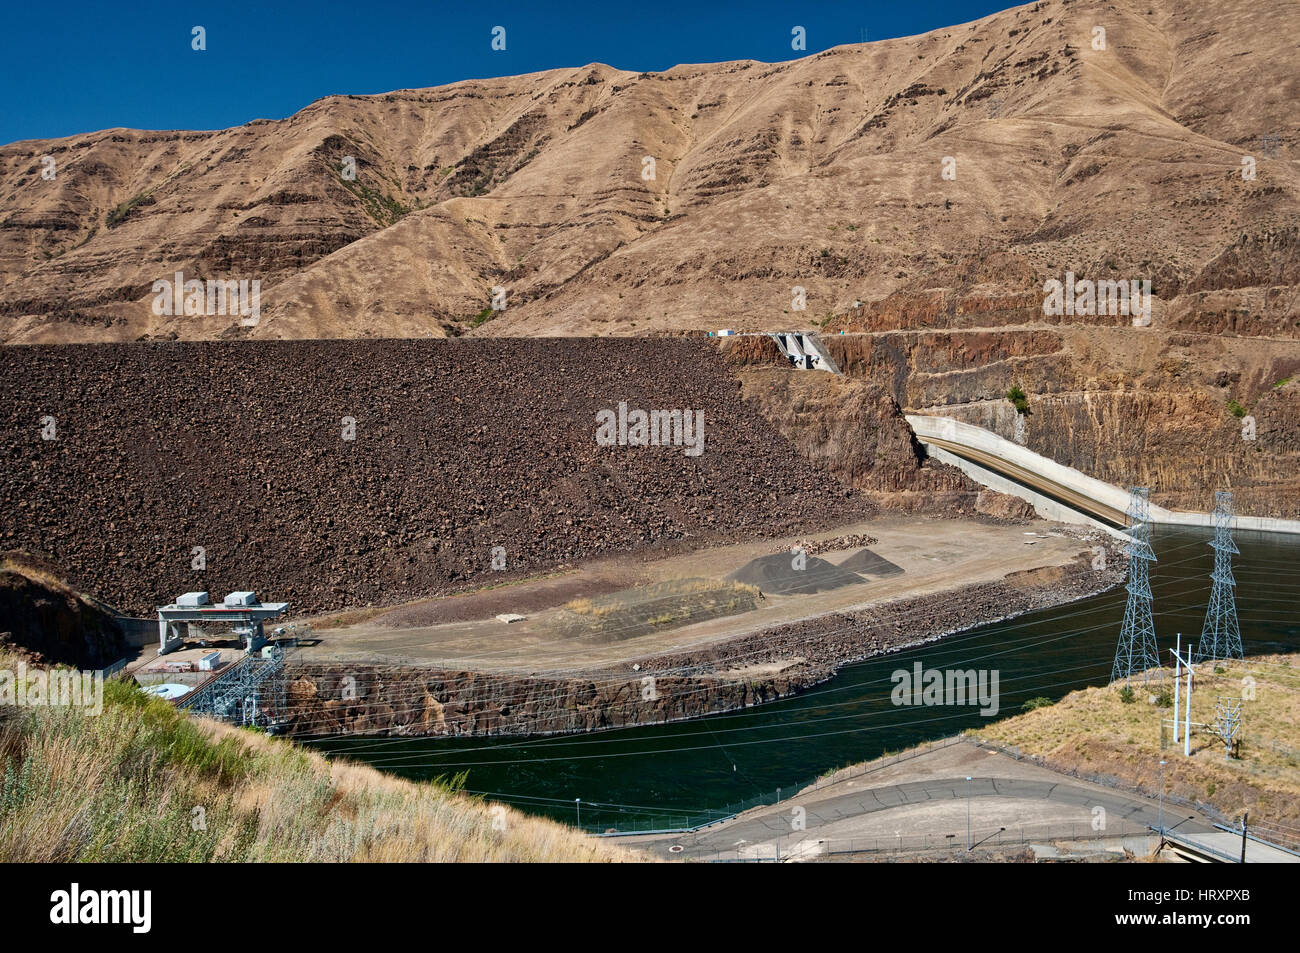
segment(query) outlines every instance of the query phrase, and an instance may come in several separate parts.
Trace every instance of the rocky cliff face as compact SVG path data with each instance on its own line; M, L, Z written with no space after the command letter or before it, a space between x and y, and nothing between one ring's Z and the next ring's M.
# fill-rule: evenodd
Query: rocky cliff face
M898 403L883 386L870 381L815 372L793 371L784 366L756 364L739 371L744 394L799 451L801 456L846 483L870 494L883 507L908 511L920 509L937 514L973 514L980 487L955 468L929 460L903 417Z
M41 665L66 665L85 670L102 668L122 658L127 649L123 633L111 611L105 606L71 589L57 579L57 569L25 554L10 553L0 556L0 647Z
M1155 394L1141 391L1086 392L1030 398L1031 413L1024 427L1027 447L1118 486L1142 485L1151 487L1154 501L1166 507L1204 512L1213 509L1213 490L1232 489L1239 514L1293 518L1300 516L1300 448L1295 421L1300 417L1300 388L1289 385L1260 397L1251 409L1256 434L1253 440L1243 439L1242 430L1248 423L1226 411L1222 399L1196 392ZM1003 400L958 409L953 415L1011 438L1015 431L1015 410Z
M300 735L366 734L453 737L575 733L676 721L772 701L806 687L806 672L764 677L748 681L669 675L656 675L652 693L634 671L620 675L602 673L572 678L512 676L466 671L358 665L305 664L289 669L284 709L275 714L286 718L289 732Z
M1300 515L1300 430L1300 341L1241 335L1089 324L1079 320L1058 327L1026 326L962 331L894 330L824 336L833 356L853 381L889 382L889 393L906 411L949 415L1016 440L1018 413L1004 395L1013 384L1028 393L1030 414L1021 421L1026 447L1119 486L1148 485L1155 501L1166 507L1204 511L1212 509L1214 489L1231 489L1242 514L1294 518ZM869 323L905 322L916 313L906 299L875 310ZM855 327L847 317L839 327Z

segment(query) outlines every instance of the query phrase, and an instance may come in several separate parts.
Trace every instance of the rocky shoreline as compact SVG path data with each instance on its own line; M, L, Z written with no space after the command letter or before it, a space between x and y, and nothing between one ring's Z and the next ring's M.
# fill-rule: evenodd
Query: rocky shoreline
M834 613L770 629L693 652L649 656L634 663L577 673L507 674L400 665L317 662L289 665L286 693L277 715L286 721L289 734L303 737L358 734L447 737L549 735L668 723L755 706L793 695L833 678L841 667L981 626L1100 593L1123 582L1123 560L1111 559L1107 569L1097 571L1082 557L1073 564L1010 574L997 582L976 584L936 595L905 598L856 612Z

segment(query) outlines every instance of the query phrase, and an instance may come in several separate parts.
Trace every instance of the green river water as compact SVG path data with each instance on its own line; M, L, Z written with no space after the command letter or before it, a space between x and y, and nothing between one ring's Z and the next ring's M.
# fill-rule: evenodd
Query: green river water
M986 721L975 706L901 707L891 701L892 673L920 662L927 669L980 669L998 671L1000 718L1015 713L1026 700L1043 695L1054 699L1078 688L1108 682L1127 593L1122 587L1097 596L950 636L939 641L843 668L834 679L798 696L744 711L673 724L559 737L442 740L351 737L308 742L322 752L348 756L405 777L430 778L468 772L464 788L531 812L552 816L591 829L648 829L691 825L757 802L774 800L778 787L788 793L829 770L954 733ZM1295 611L1300 591L1300 536L1236 532L1241 554L1234 560L1239 618L1247 655L1300 649L1300 622ZM1163 657L1181 632L1185 641L1199 639L1211 582L1210 531L1163 528L1152 539L1158 559L1151 572L1156 628Z

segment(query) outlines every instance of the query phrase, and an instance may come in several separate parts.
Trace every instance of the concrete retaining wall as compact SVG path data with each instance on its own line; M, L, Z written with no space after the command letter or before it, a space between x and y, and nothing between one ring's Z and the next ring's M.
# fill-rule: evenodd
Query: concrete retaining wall
M933 458L959 468L978 483L993 490L1024 499L1032 504L1037 515L1042 519L1076 525L1084 525L1101 530L1121 539L1128 538L1123 532L1091 516L1028 488L997 473L936 446L927 445L927 450Z
M116 620L121 628L128 646L136 648L151 644L156 645L159 641L158 623L156 618L138 618L119 616Z

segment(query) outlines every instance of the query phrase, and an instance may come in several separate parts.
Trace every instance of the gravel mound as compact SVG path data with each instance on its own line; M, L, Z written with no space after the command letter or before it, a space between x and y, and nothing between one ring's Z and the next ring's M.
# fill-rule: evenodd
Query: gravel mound
M764 593L777 595L810 594L865 582L860 576L817 557L807 557L804 569L793 568L794 555L789 551L756 558L725 578L729 580L756 586Z
M906 572L902 568L868 549L864 548L855 554L839 564L839 568L864 575L882 577L900 574Z

